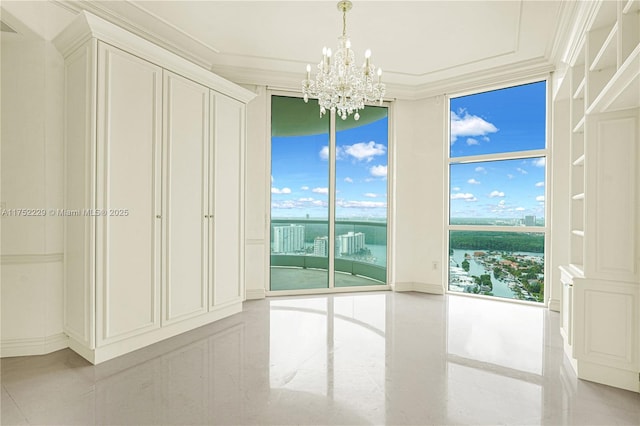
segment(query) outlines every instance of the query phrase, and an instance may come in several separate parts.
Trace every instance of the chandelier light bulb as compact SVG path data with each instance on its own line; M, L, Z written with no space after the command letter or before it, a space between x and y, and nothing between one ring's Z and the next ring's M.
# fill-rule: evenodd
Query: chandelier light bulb
M302 91L305 102L310 98L317 98L320 109L320 117L328 111L345 120L348 116L353 114L354 120L359 120L360 116L359 111L365 108L365 104L376 102L382 103L385 92L385 86L381 80L382 69L377 68L377 82L374 75L375 66L371 62L371 50L367 49L364 54L365 60L362 66L357 66L351 41L346 32L346 12L352 8L352 1L345 0L338 2L338 9L343 15L343 29L342 34L338 39L338 47L335 52L325 46L322 50L323 57L317 67L317 74L312 78L310 71L310 65L307 65L306 79L302 81Z

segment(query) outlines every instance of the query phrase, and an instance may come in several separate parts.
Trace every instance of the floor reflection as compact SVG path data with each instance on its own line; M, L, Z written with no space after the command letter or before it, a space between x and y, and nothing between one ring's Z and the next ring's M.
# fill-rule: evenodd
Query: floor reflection
M558 315L543 308L452 295L440 296L411 293L378 292L282 298L247 302L242 313L94 367L67 349L41 357L2 359L2 424L224 424L228 425L269 424L640 424L640 395L576 379L562 351Z
M499 303L495 301L476 298L451 296L447 302L447 353L469 359L488 363L503 367L541 375L543 366L544 350L545 310L539 307L512 303Z

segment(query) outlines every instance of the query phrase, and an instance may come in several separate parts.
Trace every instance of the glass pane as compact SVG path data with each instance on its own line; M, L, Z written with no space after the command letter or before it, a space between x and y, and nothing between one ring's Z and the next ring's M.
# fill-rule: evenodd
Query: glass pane
M328 288L328 253L322 249L323 242L328 246L326 239L329 233L328 220L328 201L329 169L328 165L329 125L329 116L319 117L317 106L297 98L272 96L271 174L271 290L287 290L317 288Z
M544 149L546 145L546 81L534 83L450 99L450 157L456 157Z
M387 232L387 173L388 151L388 109L384 107L374 107L368 106L362 111L360 120L356 121L351 118L344 120L336 119L336 193L335 258L335 287L377 285L386 284Z
M450 165L450 225L528 226L545 226L545 157L535 158L467 163Z
M506 298L540 302L544 302L544 233L495 232L483 231L450 231L449 254L449 291L471 293Z

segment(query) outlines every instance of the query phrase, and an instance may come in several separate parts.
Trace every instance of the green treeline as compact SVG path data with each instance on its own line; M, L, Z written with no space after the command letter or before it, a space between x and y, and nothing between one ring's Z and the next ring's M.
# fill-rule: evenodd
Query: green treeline
M544 234L534 233L498 232L468 231L450 231L450 248L455 249L480 250L493 251L521 252L544 253Z

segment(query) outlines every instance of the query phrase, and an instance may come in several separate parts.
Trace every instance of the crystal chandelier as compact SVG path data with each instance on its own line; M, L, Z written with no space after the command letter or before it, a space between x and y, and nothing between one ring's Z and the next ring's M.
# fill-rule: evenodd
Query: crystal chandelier
M317 98L320 108L320 117L328 110L335 112L344 120L353 112L355 121L360 118L358 111L364 108L365 103L378 101L381 105L385 91L385 86L381 81L382 70L378 68L376 73L375 68L370 59L372 51L366 50L364 63L360 68L356 65L354 52L351 48L351 43L346 33L346 14L352 7L352 1L341 1L336 5L343 15L343 29L342 36L338 38L340 45L333 56L331 49L323 48L323 58L317 66L317 74L312 81L311 76L311 65L306 66L306 79L302 81L302 90L305 102L308 102L309 97Z

